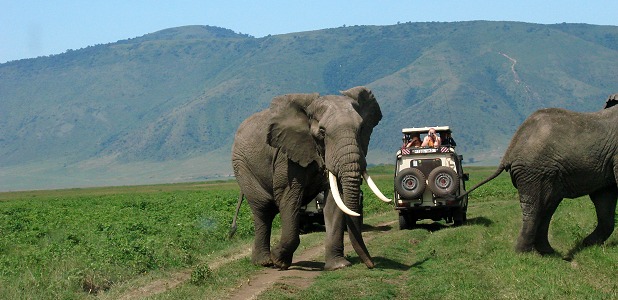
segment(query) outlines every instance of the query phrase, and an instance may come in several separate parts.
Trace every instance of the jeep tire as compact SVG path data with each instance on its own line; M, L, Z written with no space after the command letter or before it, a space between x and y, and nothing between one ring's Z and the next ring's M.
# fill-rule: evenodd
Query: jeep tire
M421 197L425 190L427 184L426 179L422 172L415 168L409 168L405 169L398 174L395 179L395 189L399 195L401 199L408 200L417 199Z
M428 177L428 185L431 191L436 195L441 197L443 196L452 195L459 190L459 185L460 181L459 177L456 172L452 169L448 167L444 166L440 166L431 171Z
M399 229L401 230L410 229L416 225L416 219L413 215L409 214L401 213L399 215Z

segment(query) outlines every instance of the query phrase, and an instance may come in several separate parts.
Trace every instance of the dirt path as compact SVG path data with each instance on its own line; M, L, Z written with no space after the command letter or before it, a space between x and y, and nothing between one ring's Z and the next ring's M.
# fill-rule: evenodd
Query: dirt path
M523 85L525 92L530 93L532 92L530 88L526 83L521 80L519 75L516 69L517 60L502 52L498 52L498 53L506 58L511 61L511 66L510 68L514 78L515 83L518 84L523 84Z
M265 269L256 275L254 275L251 279L229 295L229 299L256 299L258 295L276 283L284 283L292 285L300 289L304 289L308 287L313 283L315 278L322 272L324 266L323 257L324 243L319 244L306 250L299 254L295 253L293 265L287 271L281 271L277 269ZM370 241L377 234L377 230L370 232L363 232L363 238L366 243ZM378 228L394 224L397 221L391 221L375 225ZM349 239L345 238L345 245L348 252L353 251L349 243Z
M144 286L134 289L128 291L117 299L123 300L140 299L162 293L175 288L189 280L191 276L192 269L186 269L172 274L171 276L153 281ZM244 251L232 256L214 261L209 264L209 266L212 270L216 270L221 266L229 262L237 260L250 255L252 249L248 248Z
M319 244L302 252L300 255L295 255L293 264L288 270L282 271L275 269L265 269L253 276L245 283L229 295L229 299L254 299L264 291L278 282L292 283L296 286L302 289L306 288L312 284L314 278L323 270L324 263L319 261L323 254L323 244Z
M518 74L515 68L516 63L517 65L517 60L511 57L504 53L500 52L498 53L500 54L506 58L511 61L511 71L514 77L516 83L520 83L519 75Z
M308 287L313 283L315 278L322 272L324 265L323 256L324 244L320 243L312 247L301 251L297 250L294 256L294 261L291 267L287 270L283 271L265 268L257 274L253 276L235 290L231 291L228 299L255 299L263 292L276 283L284 283L295 286L299 289L304 289ZM130 290L125 293L118 298L122 300L141 299L165 292L173 289L180 285L189 281L191 275L192 269L187 269L177 272L166 278L155 280L141 287ZM232 256L214 261L209 264L209 267L214 270L227 263L249 256L251 252L250 248L242 252ZM362 232L366 243L372 239L377 233L377 231ZM375 225L375 229L391 225L397 221L390 221ZM347 237L345 237L345 245L349 252L353 251L351 246Z

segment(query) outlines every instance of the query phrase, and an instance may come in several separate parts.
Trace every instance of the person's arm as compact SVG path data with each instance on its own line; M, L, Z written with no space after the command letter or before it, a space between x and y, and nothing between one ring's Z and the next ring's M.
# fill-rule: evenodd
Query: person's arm
M424 147L428 146L429 140L429 136L426 136L423 140L422 145L421 143L421 147Z
M434 147L436 147L436 148L441 146L441 138L437 136L435 136L436 139L434 143Z

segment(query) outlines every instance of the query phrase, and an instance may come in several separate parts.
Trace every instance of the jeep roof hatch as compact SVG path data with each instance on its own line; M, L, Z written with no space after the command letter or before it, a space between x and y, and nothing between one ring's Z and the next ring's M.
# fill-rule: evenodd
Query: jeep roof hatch
M425 133L429 131L429 129L433 128L438 132L440 132L445 131L450 132L450 130L449 126L436 126L432 127L426 127L408 128L404 128L402 129L402 133L406 134L415 133Z

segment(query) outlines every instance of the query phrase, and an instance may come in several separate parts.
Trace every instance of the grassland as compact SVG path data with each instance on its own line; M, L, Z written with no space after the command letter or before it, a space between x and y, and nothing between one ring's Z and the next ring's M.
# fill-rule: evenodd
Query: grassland
M155 299L221 299L261 269L250 264L249 258L229 259L250 247L253 232L250 212L246 204L241 208L239 229L233 239L227 239L227 233L237 198L238 186L233 182L222 182L8 193L0 194L0 299L116 299L150 282L167 279L184 271L190 278L176 287L151 297ZM306 288L279 283L260 295L259 299L569 299L614 299L618 297L616 266L618 259L618 234L613 234L605 245L578 250L577 244L595 227L596 221L593 207L587 198L564 201L554 216L550 230L550 240L558 252L555 256L542 257L536 254L515 254L513 248L521 222L516 190L511 185L507 175L503 175L474 192L470 199L467 225L453 228L441 222L423 221L413 230L398 230L396 223L373 233L368 247L378 266L370 271L351 253L352 267L333 272L323 272ZM366 222L370 228L396 220L396 215L391 206L383 204L366 190ZM392 191L392 166L381 166L371 170L377 183L384 192ZM300 250L320 243L324 233L318 232L302 236ZM467 168L473 184L488 175L493 168Z

